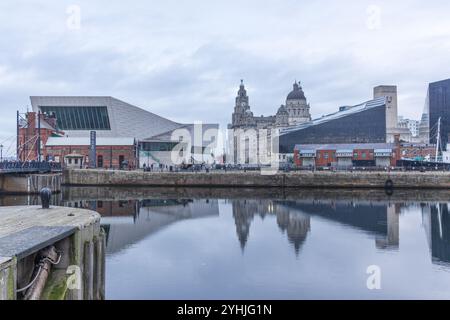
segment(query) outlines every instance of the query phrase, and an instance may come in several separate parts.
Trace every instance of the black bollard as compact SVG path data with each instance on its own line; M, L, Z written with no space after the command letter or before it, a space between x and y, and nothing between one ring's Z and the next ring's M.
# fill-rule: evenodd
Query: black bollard
M52 192L49 188L46 187L41 189L40 194L42 206L43 209L49 209Z

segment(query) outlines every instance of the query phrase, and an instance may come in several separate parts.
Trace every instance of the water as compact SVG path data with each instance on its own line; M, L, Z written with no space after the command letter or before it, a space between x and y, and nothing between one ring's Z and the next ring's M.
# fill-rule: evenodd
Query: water
M57 200L64 205L95 209L102 214L102 223L107 233L106 293L108 299L358 299L413 299L450 298L450 191L434 192L404 191L388 196L381 191L360 191L268 190L147 189L69 188ZM379 270L380 289L369 290L367 284L370 265ZM1 198L3 204L30 202L30 197Z

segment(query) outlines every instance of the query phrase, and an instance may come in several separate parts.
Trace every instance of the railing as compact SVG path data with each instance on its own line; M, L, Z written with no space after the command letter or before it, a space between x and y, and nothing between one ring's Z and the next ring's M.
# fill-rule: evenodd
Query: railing
M48 162L28 161L24 162L20 161L4 161L0 163L0 173L32 173L55 172L62 172L61 164L56 162Z

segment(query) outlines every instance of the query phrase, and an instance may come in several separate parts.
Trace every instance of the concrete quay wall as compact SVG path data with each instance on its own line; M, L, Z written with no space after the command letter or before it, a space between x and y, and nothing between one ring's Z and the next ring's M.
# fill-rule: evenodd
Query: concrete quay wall
M57 193L61 191L61 185L62 175L59 173L52 173L48 174L0 174L0 192L4 193L23 194L38 194L42 188L47 187L51 189L53 193Z
M324 188L385 188L387 180L391 180L394 188L429 189L450 189L450 172L333 172L321 171L311 172L307 171L269 174L262 174L258 172L215 172L205 173L181 172L175 173L165 172L119 171L84 169L64 170L62 184L77 186L145 186L172 187L266 187L305 188L309 187Z

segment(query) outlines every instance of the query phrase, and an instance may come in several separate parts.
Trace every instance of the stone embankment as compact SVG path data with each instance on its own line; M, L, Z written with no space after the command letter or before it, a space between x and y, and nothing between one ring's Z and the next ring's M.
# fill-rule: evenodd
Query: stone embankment
M254 188L263 187L302 188L387 188L436 189L450 189L450 172L337 172L319 171L313 172L309 171L268 173L254 172L181 172L155 172L98 170L89 169L85 170L78 169L74 170L65 170L63 174L63 184L75 186L146 186L169 187L250 187Z

